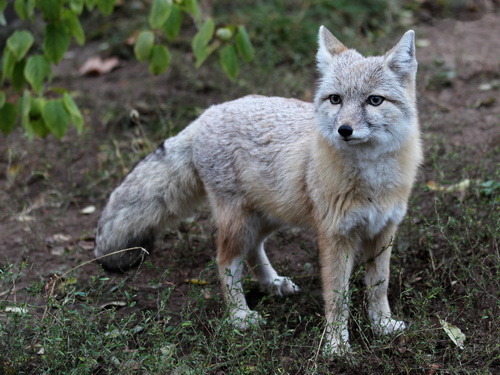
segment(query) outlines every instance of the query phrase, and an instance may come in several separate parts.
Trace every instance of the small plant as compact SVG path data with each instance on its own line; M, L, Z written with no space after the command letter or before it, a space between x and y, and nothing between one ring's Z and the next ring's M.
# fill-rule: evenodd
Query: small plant
M28 26L42 22L44 26L41 46L35 42L38 37L28 29L15 30L8 38L2 56L2 66L1 83L9 82L9 87L0 89L0 129L5 135L13 130L16 124L20 123L30 138L36 136L45 137L50 133L60 139L66 132L72 123L79 133L83 130L84 117L68 90L49 86L52 73L51 66L60 62L69 48L73 38L79 45L84 45L86 41L85 32L81 22L86 16L86 12L92 12L96 9L106 17L115 11L116 0L15 0L13 5L16 13ZM148 63L149 69L155 75L165 72L170 63L170 53L167 46L167 42L174 40L180 32L183 19L186 15L192 18L198 30L191 43L198 68L215 50L220 50L220 63L227 76L233 80L239 75L240 58L247 63L253 59L254 53L248 33L243 25L228 25L216 28L213 18L202 19L197 0L153 0L149 12L147 28L139 32L135 40L134 53L138 61ZM0 24L5 25L6 20L3 14L8 4L7 0L0 0Z

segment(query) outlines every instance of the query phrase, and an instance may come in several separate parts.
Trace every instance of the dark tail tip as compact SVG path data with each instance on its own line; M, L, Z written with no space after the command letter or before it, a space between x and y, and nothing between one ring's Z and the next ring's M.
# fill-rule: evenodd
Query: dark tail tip
M120 250L103 252L99 251L97 252L105 255L97 258L97 262L107 271L121 273L125 272L141 264L153 250L155 239L153 234L140 239L130 239Z

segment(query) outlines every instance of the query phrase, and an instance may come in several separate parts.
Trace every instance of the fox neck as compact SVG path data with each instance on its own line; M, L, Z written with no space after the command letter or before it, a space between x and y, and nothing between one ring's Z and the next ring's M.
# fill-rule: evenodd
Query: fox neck
M328 175L335 176L337 187L340 179L346 184L356 186L356 190L363 190L374 194L385 193L395 190L410 190L420 158L418 139L410 138L404 146L397 150L384 150L368 145L356 145L350 149L339 149L334 147L324 138L319 133L316 138L317 156L317 166L322 169L326 168L333 169Z

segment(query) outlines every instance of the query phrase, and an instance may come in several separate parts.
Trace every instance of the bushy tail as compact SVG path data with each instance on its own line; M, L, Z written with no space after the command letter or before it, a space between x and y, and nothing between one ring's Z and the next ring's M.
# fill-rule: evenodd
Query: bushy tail
M130 268L141 262L146 254L140 247L150 252L154 245L155 234L160 228L175 226L179 220L191 214L193 209L202 202L205 196L203 185L194 167L192 155L192 139L196 132L197 123L193 123L176 137L168 139L138 164L112 193L99 219L96 238L95 257L101 257L99 261L105 269L122 271ZM121 250L135 247L138 249L119 252ZM102 256L118 251L116 255Z

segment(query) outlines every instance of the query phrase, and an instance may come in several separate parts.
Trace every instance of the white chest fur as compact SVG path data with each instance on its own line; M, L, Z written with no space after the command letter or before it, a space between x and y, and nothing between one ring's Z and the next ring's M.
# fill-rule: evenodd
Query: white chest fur
M399 224L403 218L406 212L406 204L397 203L389 206L380 206L373 202L372 204L362 207L354 209L350 212L347 212L345 216L338 221L338 231L343 235L348 235L351 231L355 230L361 234L364 238L372 238L381 232L383 228L390 224Z
M366 191L367 197L361 196L363 204L359 205L354 204L351 210L345 213L344 217L339 220L339 231L345 235L354 229L367 238L372 238L378 234L385 227L390 223L398 225L405 215L407 208L407 204L396 197L395 190L399 189L404 179L401 167L393 155L385 154L380 156L374 160L373 158L359 158L351 170L357 170L359 181L364 187L361 191Z

